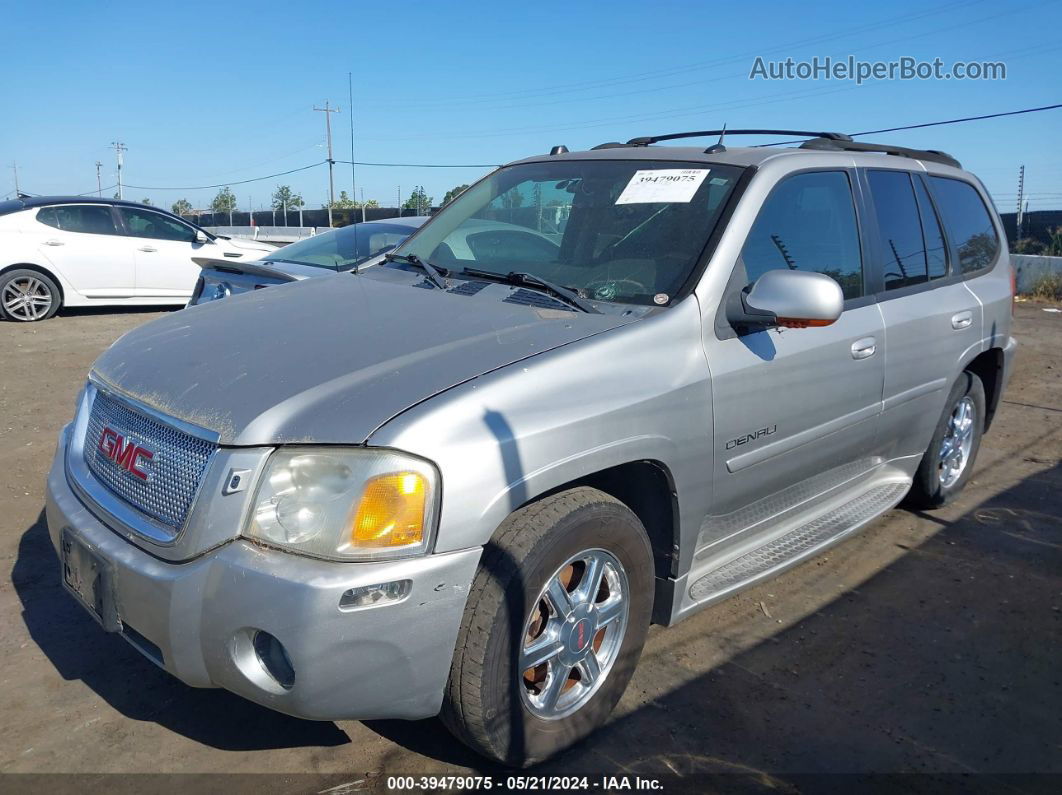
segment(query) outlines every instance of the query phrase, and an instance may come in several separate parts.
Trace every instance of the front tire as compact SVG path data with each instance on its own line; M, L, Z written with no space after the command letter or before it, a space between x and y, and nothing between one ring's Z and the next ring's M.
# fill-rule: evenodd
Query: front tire
M596 489L581 487L553 495L519 510L508 518L487 547L470 592L454 656L441 718L456 736L483 756L514 766L524 766L546 758L584 738L606 720L628 684L644 644L650 620L653 590L652 552L643 525L625 505Z
M23 322L33 322L48 319L57 312L61 304L61 294L57 285L51 278L39 271L28 269L17 269L4 273L0 278L0 318Z
M919 466L906 502L911 507L925 509L941 507L949 503L959 494L970 479L983 432L986 414L984 387L978 376L968 371L964 371L951 390L941 419Z

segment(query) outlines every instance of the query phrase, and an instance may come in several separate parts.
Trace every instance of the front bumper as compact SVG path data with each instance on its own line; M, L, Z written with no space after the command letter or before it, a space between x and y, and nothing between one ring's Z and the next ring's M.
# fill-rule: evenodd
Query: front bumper
M482 549L378 563L346 563L323 561L262 548L238 539L186 563L167 563L152 556L112 532L80 501L66 480L66 433L64 429L48 479L46 512L52 544L59 552L63 531L103 562L118 618L115 628L143 654L192 687L222 687L265 706L298 717L321 720L388 718L420 719L438 713L467 596ZM268 675L250 645L255 630L268 631L283 643L296 675L289 690ZM407 579L413 582L409 594L398 603L341 611L340 598L350 588Z

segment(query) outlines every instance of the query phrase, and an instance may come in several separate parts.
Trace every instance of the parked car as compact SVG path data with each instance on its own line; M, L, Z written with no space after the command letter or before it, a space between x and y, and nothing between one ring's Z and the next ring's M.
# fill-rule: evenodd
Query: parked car
M134 202L96 198L51 196L0 201L0 318L21 321L41 321L54 315L61 306L178 305L188 302L200 270L191 258L202 255L227 260L256 259L275 247L264 243L216 236L167 211Z
M926 509L944 505L964 488L1009 376L1016 341L1010 336L1013 285L1003 228L982 184L946 154L859 142L839 134L772 131L772 135L815 136L795 148L667 147L655 143L704 133L638 139L578 153L561 148L502 167L465 191L378 266L356 275L317 279L154 320L126 334L95 362L72 423L62 431L48 483L47 517L67 588L102 625L191 686L219 686L276 710L314 720L441 717L458 738L488 757L515 766L537 761L581 739L604 721L630 681L651 621L669 626L852 535L901 500ZM521 226L528 234L471 239L485 222Z
M357 224L330 230L279 248L256 261L240 262L196 257L195 261L202 269L189 302L190 306L269 286L361 268L370 267L382 261L385 254L405 240L427 220L427 216L393 218Z

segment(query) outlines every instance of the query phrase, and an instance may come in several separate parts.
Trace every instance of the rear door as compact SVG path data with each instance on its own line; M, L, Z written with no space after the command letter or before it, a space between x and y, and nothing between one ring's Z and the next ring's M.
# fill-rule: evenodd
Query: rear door
M864 173L873 210L868 226L872 229L870 250L878 273L878 303L884 320L888 350L885 365L884 410L882 421L883 452L889 458L920 455L930 440L961 362L979 351L982 319L979 302L963 283L953 249L947 242L937 208L924 175L901 170L871 169Z
M110 205L78 203L43 207L36 211L35 217L23 230L35 239L43 255L79 293L89 298L127 298L133 295L135 279L133 254L128 241L119 231Z
M118 211L122 219L127 236L133 241L136 275L135 282L136 296L148 298L172 298L176 301L183 301L191 295L201 270L192 260L192 256L201 256L202 244L196 243L196 229L178 220L147 208L119 207Z
M798 172L784 178L771 190L750 230L733 273L724 303L768 270L785 268L825 273L839 282L846 298L842 315L835 324L821 328L759 330L748 334L719 323L706 329L705 344L711 376L715 422L714 506L702 529L699 546L720 544L799 505L809 507L829 491L872 469L884 374L884 337L881 316L866 289L853 169Z

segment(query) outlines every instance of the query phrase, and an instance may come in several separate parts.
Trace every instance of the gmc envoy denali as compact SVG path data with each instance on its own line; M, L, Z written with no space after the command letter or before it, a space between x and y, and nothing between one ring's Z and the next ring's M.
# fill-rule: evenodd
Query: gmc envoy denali
M467 190L374 268L258 291L157 319L125 335L97 360L59 444L48 481L47 519L66 587L101 624L190 686L225 688L267 707L311 720L441 717L458 738L486 756L511 765L529 765L579 740L605 721L632 675L651 622L668 625L824 550L899 503L939 507L962 490L1007 381L1015 343L1010 334L1013 281L1001 223L981 183L945 153L858 142L840 133L739 130L809 138L796 148L655 146L661 141L719 134L715 131L648 137L571 153L565 147L500 168Z

